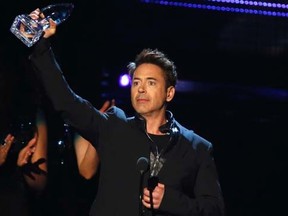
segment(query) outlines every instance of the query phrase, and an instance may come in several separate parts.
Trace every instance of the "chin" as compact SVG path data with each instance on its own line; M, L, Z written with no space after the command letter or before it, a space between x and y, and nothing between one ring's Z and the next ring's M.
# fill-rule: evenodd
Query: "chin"
M140 108L136 109L135 109L137 113L141 114L142 115L146 114L147 112L147 110L139 109Z

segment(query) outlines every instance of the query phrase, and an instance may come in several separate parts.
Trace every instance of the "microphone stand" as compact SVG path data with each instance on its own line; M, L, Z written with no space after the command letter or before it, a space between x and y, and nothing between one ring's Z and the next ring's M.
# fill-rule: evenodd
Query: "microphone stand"
M154 215L154 211L153 198L153 194L152 196L153 191L157 185L159 181L159 178L156 176L151 176L148 180L148 187L150 199L150 206L152 214L153 215Z
M143 172L140 173L140 177L139 192L139 216L142 216L143 212L143 206L142 202L143 192Z
M149 190L150 202L150 206L152 214L152 216L154 215L154 210L153 199L153 195L152 197L153 190Z
M145 157L140 157L137 161L137 169L139 170L140 174L140 179L139 183L140 181L139 188L139 216L142 216L143 214L143 206L142 202L143 192L143 183L144 173L148 170L149 164L148 159Z

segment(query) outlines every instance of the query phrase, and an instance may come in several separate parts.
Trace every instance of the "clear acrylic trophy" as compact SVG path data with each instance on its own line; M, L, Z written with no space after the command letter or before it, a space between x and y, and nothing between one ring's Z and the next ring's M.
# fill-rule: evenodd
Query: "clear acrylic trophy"
M70 15L74 7L73 3L60 3L58 4L53 4L48 6L41 9L41 11L44 15L44 18L40 18L37 20L31 18L28 14L24 14L16 16L12 25L9 30L27 46L30 47L34 45L41 37L43 33L43 31L49 27L49 20L50 18L58 25L65 21Z

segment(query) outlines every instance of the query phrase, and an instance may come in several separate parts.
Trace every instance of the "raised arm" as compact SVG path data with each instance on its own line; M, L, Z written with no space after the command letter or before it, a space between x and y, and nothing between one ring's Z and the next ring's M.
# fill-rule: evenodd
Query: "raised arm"
M78 134L76 134L74 140L74 146L76 155L77 163L80 175L84 177L86 179L90 179L96 174L100 161L99 155L98 154L96 150L89 141L88 141Z
M100 160L99 156L96 150L90 142L78 134L76 132L74 139L74 146L76 155L77 163L80 175L84 177L86 179L90 179L95 175L97 171L99 166ZM114 105L115 105L115 103L114 99L110 101L109 100L105 101L101 108L100 109L101 112L105 112L108 108Z
M43 36L33 47L33 51L29 57L36 74L41 82L48 97L52 103L55 110L59 112L64 121L72 127L86 139L93 143L97 143L97 136L94 135L101 126L100 122L104 117L99 110L95 109L91 103L78 95L72 90L67 82L51 48L49 37L56 33L56 24L50 19L50 27L45 30L45 34ZM38 18L35 14L33 17ZM37 15L37 10L35 12Z

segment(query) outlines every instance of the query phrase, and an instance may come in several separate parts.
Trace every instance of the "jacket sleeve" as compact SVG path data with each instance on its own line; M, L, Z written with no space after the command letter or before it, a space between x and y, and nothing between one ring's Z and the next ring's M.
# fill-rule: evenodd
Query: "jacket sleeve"
M97 128L96 119L101 117L100 112L96 109L86 100L80 97L74 93L67 83L59 66L56 60L53 52L50 45L49 39L42 38L34 45L34 49L32 53L29 58L36 73L43 85L45 91L48 97L51 101L55 110L60 113L65 122L72 126L83 136L91 142L94 143L96 142L96 135L95 131L88 131L93 129Z
M200 139L195 142L201 141L197 145L196 149L197 153L198 169L195 181L192 186L192 196L182 191L169 187L165 187L165 192L160 208L160 210L171 213L174 215L183 216L221 216L225 215L225 210L223 197L219 182L215 163L212 154L212 144L208 142L203 143L200 137L196 137Z

